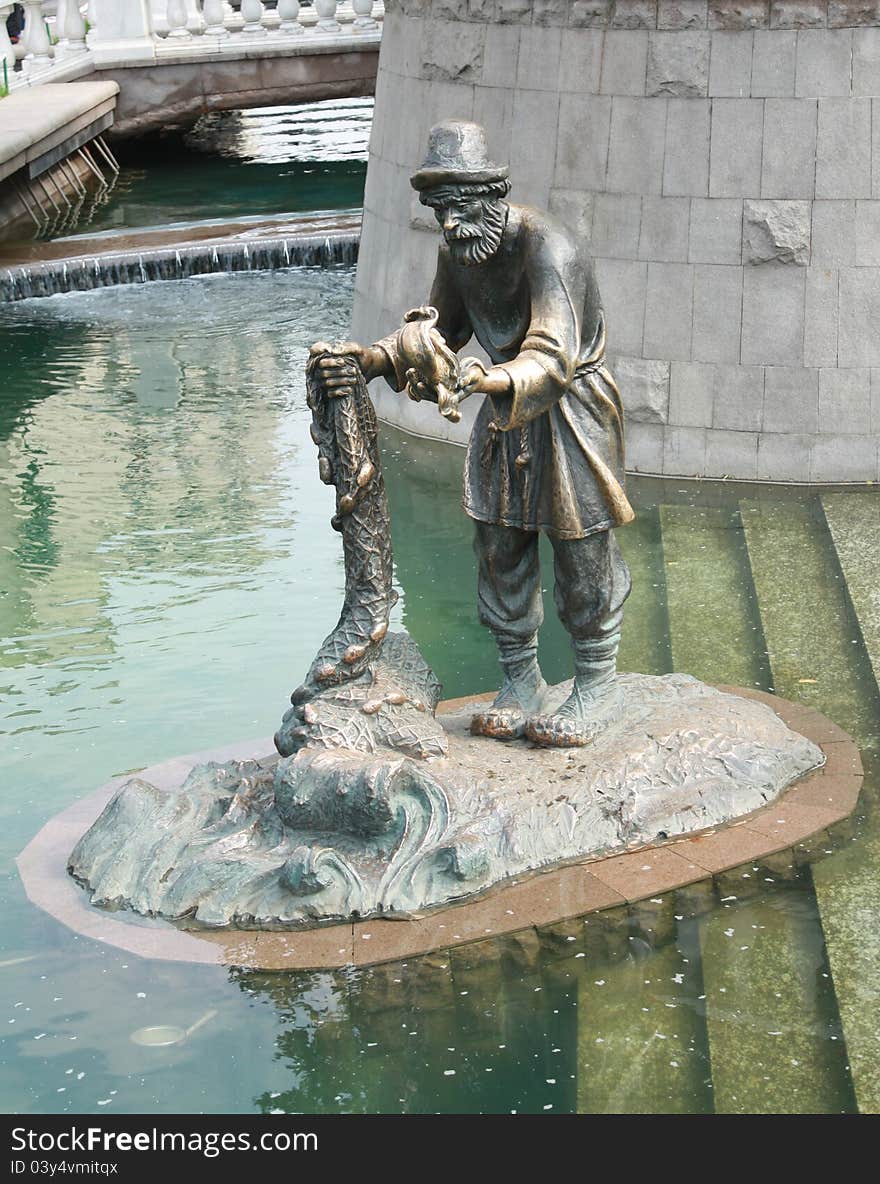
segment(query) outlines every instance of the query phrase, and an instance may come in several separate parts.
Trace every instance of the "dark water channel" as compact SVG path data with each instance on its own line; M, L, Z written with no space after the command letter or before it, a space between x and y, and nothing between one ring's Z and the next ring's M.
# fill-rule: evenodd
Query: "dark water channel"
M73 255L77 236L115 233L141 228L173 228L270 218L306 212L359 209L362 202L373 102L372 98L353 98L307 104L215 113L204 117L187 135L157 136L115 145L123 169L107 194L98 201L85 204L75 228L61 229L54 237L70 237Z
M334 973L263 973L140 959L73 934L27 903L12 860L45 820L116 773L247 736L270 735L342 600L343 572L338 537L330 530L331 494L318 480L301 375L309 342L347 330L353 272L290 270L125 287L0 308L0 893L3 909L0 1109L19 1112L359 1112L848 1111L877 1105L878 851L878 696L830 536L826 514L877 515L877 492L817 492L682 482L632 481L639 521L619 534L636 581L625 624L621 666L653 673L682 669L711 681L768 687L817 706L856 735L870 770L857 823L799 868L787 857L632 909L375 969ZM458 488L462 452L383 432L400 599L394 618L414 635L451 696L492 688L498 679L491 640L476 622L474 561ZM145 1049L130 1040L146 1024L190 1025L210 1011L218 1013L181 1045ZM568 675L568 644L552 612L550 577L542 662L554 681Z

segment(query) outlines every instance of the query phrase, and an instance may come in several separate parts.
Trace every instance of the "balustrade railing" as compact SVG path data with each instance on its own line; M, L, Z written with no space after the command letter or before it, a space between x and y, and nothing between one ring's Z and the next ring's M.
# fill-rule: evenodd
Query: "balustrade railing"
M25 21L22 39L25 53L21 67L25 73L31 73L51 66L54 52L43 10L42 0L23 0L25 12Z
M13 9L11 4L7 5L0 4L0 95L8 88L17 61L16 54L7 29L6 22Z
M199 8L196 0L150 0L150 32L157 39L178 41L191 40L196 44L199 37L225 40L231 37L249 41L275 34L285 37L310 33L320 35L344 33L356 34L375 33L384 14L384 5L373 0L315 0L309 5L300 4L300 0L278 0L268 3L263 0L240 0L237 10L226 0L204 0Z
M55 23L57 42L55 57L61 60L87 51L86 38L86 24L78 0L59 0Z
M14 48L6 35L4 14L0 36L0 85L4 61L11 90L21 85L80 75L89 68L89 61L138 64L204 52L236 54L239 46L265 44L267 49L302 37L341 40L367 35L375 36L385 12L382 0L314 0L308 5L296 0L242 0L234 6L226 0L125 0L60 0L50 4L40 0L24 0L25 23L20 45ZM308 44L299 40L300 53ZM9 8L0 1L0 13Z
M279 31L283 34L300 34L304 32L304 26L299 22L300 5L299 0L278 0L277 11L280 20Z

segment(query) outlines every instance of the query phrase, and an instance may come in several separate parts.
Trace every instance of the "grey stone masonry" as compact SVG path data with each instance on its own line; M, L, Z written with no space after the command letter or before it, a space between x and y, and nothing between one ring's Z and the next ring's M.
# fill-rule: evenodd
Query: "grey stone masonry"
M805 201L746 201L743 208L743 262L749 264L772 262L805 266L810 262L811 214L810 203Z
M760 188L764 110L764 103L760 101L720 98L712 100L709 197L743 197L755 194Z
M708 195L709 169L710 125L711 108L709 103L670 99L667 104L666 134L663 167L663 194L668 195L690 195L704 197Z
M692 358L701 362L738 363L741 349L742 271L737 267L710 264L695 266L694 274Z
M465 23L581 29L688 31L703 29L726 31L777 30L816 30L880 26L880 3L869 0L698 0L385 0L386 15L400 14L407 19L438 19Z
M710 41L708 32L657 32L649 35L646 77L646 94L651 95L669 94L681 97L705 97L708 91Z
M761 177L761 196L767 198L813 198L815 186L818 101L781 98L767 98L764 103L763 139Z
M454 115L483 122L494 159L509 161L513 200L545 206L591 246L606 314L609 347L629 415L629 463L640 471L781 481L880 480L880 36L880 1L712 0L387 0L365 203L363 242L352 330L357 340L374 340L400 323L402 312L426 300L436 253L437 233L408 185L433 123ZM464 430L407 403L405 428L463 442ZM403 423L403 401L382 398L381 413Z
M752 35L717 32L711 36L711 59L708 94L713 97L745 97L751 94L751 80L754 52L754 41Z
M659 0L658 7L658 28L668 30L706 28L707 24L708 8L708 0Z
M796 58L796 33L757 31L753 34L753 50L750 86L752 97L785 97L794 95Z
M610 361L619 386L627 391L626 415L631 422L665 424L668 418L670 373L670 364L666 362L651 361L622 357Z

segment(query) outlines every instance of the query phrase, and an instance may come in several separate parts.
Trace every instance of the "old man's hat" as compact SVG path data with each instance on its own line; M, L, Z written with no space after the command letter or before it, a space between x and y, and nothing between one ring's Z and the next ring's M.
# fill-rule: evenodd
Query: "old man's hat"
M411 178L413 188L420 191L446 184L481 184L505 180L508 176L508 167L494 163L489 159L485 132L482 126L473 122L450 120L437 124L430 130L426 157L420 168Z

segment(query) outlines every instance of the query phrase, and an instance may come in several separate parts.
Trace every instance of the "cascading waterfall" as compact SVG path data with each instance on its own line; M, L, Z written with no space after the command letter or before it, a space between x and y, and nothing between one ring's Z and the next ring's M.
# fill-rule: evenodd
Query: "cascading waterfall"
M212 243L158 249L153 251L110 253L86 259L51 260L0 270L0 301L14 301L115 285L179 279L197 275L254 270L272 270L294 265L327 267L340 264L351 265L357 262L359 239L358 234L347 232L333 235L294 235L248 242Z

